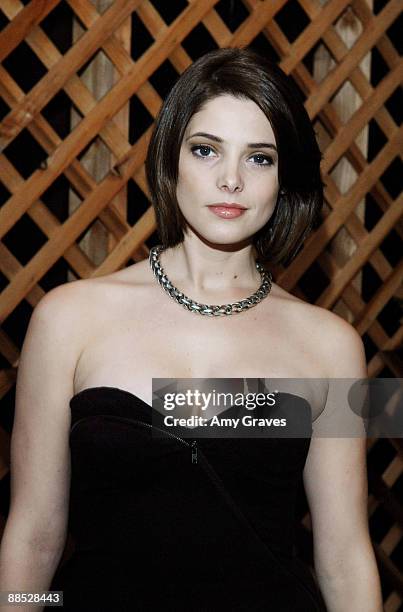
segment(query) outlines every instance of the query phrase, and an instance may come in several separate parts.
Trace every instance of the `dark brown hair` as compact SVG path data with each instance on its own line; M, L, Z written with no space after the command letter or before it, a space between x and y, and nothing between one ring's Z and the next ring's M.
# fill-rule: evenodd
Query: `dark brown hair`
M162 245L166 248L175 246L183 241L186 222L179 208L176 195L180 149L186 127L192 116L200 110L211 98L227 94L254 101L268 118L275 135L278 153L278 176L280 189L275 209L270 219L252 238L260 262L287 263L293 259L317 220L323 201L323 186L320 170L321 155L310 119L304 107L300 93L291 79L274 63L249 49L233 48L223 48L205 54L187 68L175 83L160 110L149 145L146 161L146 174L153 205L155 209L158 231Z

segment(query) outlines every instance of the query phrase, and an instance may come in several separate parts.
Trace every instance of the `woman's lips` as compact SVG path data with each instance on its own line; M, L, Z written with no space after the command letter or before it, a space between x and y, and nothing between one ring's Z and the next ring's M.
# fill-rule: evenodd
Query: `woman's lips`
M230 219L241 216L246 210L241 208L226 206L219 205L217 206L208 206L209 209L216 215L222 218Z

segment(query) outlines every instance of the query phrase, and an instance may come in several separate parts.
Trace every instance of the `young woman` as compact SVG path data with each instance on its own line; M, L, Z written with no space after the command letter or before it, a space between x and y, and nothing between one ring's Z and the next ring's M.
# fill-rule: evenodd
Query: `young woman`
M15 421L12 437L12 487L11 506L0 553L0 585L2 590L63 590L66 610L297 611L325 610L312 576L294 557L295 496L303 478L312 518L316 577L327 610L379 612L382 608L378 573L368 532L366 505L365 437L204 438L195 446L181 438L153 436L152 378L181 378L296 379L304 382L301 393L286 395L294 412L309 404L309 426L326 422L340 406L334 379L367 376L362 340L351 326L335 314L302 301L279 287L257 263L290 262L307 236L322 205L321 157L310 122L293 83L277 66L248 50L223 49L204 55L182 74L161 108L148 151L146 169L162 247L151 251L151 258L107 276L66 284L49 292L34 310L24 344L18 372ZM69 529L75 538L75 553L56 573Z

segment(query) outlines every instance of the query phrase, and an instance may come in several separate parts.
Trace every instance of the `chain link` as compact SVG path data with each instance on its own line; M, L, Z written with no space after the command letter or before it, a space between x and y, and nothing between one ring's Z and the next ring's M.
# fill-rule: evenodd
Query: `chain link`
M214 316L224 316L238 313L256 306L261 301L269 294L272 286L272 276L260 263L255 262L256 268L260 273L262 281L258 290L249 297L234 303L219 305L213 305L201 304L186 296L181 292L170 282L163 269L160 263L159 258L160 253L164 250L161 244L150 248L149 259L150 265L157 280L161 286L175 301L188 310L201 315Z

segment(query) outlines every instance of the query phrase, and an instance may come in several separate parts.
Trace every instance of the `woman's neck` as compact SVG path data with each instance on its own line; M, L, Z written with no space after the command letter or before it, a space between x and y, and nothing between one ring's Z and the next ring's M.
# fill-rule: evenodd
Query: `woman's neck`
M221 292L226 290L237 289L248 291L255 291L261 283L260 275L256 268L252 245L244 246L236 250L223 250L207 245L199 240L189 240L185 238L184 242L161 253L160 258L161 265L170 281L176 286L180 286L182 291L217 291Z

